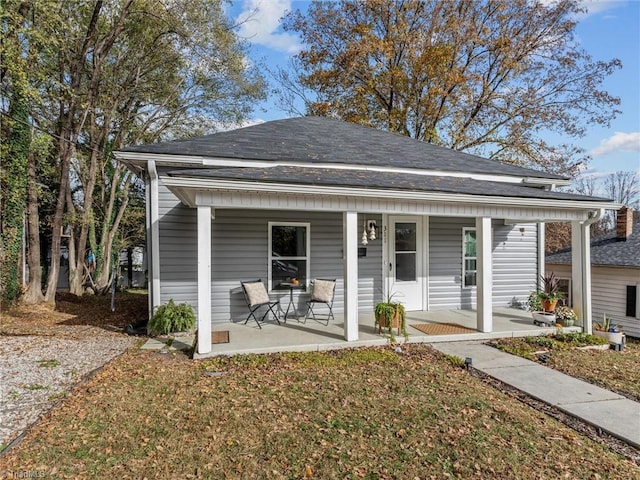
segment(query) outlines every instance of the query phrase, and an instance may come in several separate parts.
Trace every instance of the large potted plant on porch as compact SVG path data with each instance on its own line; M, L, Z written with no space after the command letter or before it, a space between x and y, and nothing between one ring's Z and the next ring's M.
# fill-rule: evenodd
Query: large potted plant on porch
M550 326L555 324L556 320L555 314L552 312L546 312L543 307L542 304L539 291L532 291L529 295L527 303L530 311L532 315L534 324L539 326L542 325Z
M406 327L406 314L404 305L400 302L393 300L393 294L390 294L385 301L377 303L374 309L375 320L375 324L378 328L378 333L381 333L384 328L390 335L392 340L394 340L393 329L396 328L399 334L401 333L405 336L407 336Z
M543 289L530 292L528 300L528 305L533 317L534 324L539 325L554 325L556 321L555 311L558 301L564 296L559 290L559 282L553 271L547 275L540 277Z
M541 277L543 288L544 289L538 293L542 304L543 310L547 312L554 312L558 302L564 295L559 290L559 281L553 272Z

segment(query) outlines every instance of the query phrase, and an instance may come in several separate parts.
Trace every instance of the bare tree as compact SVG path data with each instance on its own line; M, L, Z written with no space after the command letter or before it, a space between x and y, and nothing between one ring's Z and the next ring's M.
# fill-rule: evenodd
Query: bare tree
M637 210L640 205L640 178L636 172L630 171L618 171L606 177L604 181L604 189L606 196L621 204L631 207Z

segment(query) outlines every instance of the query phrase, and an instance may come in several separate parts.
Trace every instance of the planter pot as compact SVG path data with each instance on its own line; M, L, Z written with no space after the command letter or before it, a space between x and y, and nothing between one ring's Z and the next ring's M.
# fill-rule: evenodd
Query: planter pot
M566 320L561 320L560 323L565 327L570 327L574 326L575 320L573 319L564 319Z
M400 334L401 322L401 317L400 312L396 312L391 320L391 325L389 328L389 323L386 317L382 315L378 316L378 333L381 333L382 329L397 328L398 334Z
M592 335L608 339L609 343L616 344L622 344L623 340L624 332L607 332L594 330Z
M532 312L533 321L535 325L542 325L551 326L556 324L556 318L555 314L547 312Z
M558 299L553 300L551 301L543 299L541 299L541 302L543 307L546 312L553 312L555 309L557 305L558 301Z

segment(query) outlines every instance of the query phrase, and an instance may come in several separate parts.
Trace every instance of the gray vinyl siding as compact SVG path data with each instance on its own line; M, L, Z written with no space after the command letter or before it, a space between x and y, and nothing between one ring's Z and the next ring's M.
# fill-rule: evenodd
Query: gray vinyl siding
M536 288L538 273L537 255L538 251L537 240L537 226L533 224L507 225L501 220L493 220L493 249L492 253L493 259L493 293L492 297L495 307L520 306L525 306L530 292ZM519 228L525 229L522 233Z
M240 281L260 278L268 286L268 222L295 222L310 223L311 250L309 279L320 278L337 278L334 313L343 313L343 217L341 212L306 212L236 209L216 209L212 225L212 321L216 323L244 320L248 312L240 286ZM197 227L196 210L182 205L179 200L161 185L159 190L161 305L172 299L178 303L185 302L191 304L197 312ZM363 311L372 311L375 299L379 297L382 289L382 274L381 267L382 241L378 239L367 244L367 255L358 260L359 274L359 308ZM301 313L305 310L309 292L294 292L294 302ZM289 302L289 291L271 291L271 298L280 300L282 308L286 309ZM365 219L375 219L381 225L381 215L361 214L359 218L359 225L364 225Z
M626 317L626 286L640 284L640 268L598 266L594 265L591 269L592 293L592 321L600 321L606 313L614 322L621 326L622 331L629 336L640 337L640 318ZM571 279L571 265L564 265L546 264L546 272L553 272L560 278Z
M187 302L197 309L197 225L196 210L183 205L167 188L160 184L158 209L159 217L159 248L161 285L160 290L160 304L166 304L171 298L177 303Z
M475 218L429 217L429 309L468 309L476 307L476 287L462 288L462 233L464 227L475 227ZM520 302L525 302L530 291L535 287L537 276L537 243L536 226L532 224L524 225L504 225L503 220L494 220L492 224L493 236L493 301L495 307L511 306ZM520 227L525 229L524 233L519 232Z
M462 288L462 227L475 227L475 220L471 218L439 217L430 217L429 222L429 309L452 309L471 308L475 303L475 288Z

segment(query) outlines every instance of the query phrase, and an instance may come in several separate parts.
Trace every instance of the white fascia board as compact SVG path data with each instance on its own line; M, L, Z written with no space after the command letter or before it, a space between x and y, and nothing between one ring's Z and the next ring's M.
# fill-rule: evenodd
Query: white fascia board
M156 167L177 166L182 168L191 166L198 167L202 167L207 157L199 156L192 156L150 153L134 152L118 151L113 153L116 159L124 163L137 166L146 167L148 161L155 161Z
M157 166L202 167L224 167L267 168L280 166L342 170L371 171L430 176L442 176L460 178L469 178L477 180L519 184L526 184L544 186L551 188L556 185L570 185L570 181L555 179L492 174L471 173L450 171L427 170L412 168L404 168L351 164L341 164L328 162L320 163L315 163L287 161L236 159L196 156L157 154L134 152L116 152L115 156L119 160L129 164L143 165L149 160L154 160Z
M255 192L269 194L287 194L366 197L408 200L437 201L471 204L498 205L502 206L506 203L513 206L520 206L588 210L613 208L611 204L602 202L529 198L482 195L458 194L435 192L421 192L397 190L346 187L290 184L266 183L197 178L181 178L165 176L160 176L163 182L167 187L190 188L204 190L218 190L248 192Z

